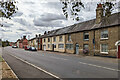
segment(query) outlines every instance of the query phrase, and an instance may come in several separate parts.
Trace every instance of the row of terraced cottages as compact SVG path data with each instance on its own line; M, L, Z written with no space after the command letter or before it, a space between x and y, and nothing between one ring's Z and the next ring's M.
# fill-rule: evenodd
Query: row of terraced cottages
M54 51L70 53L75 54L82 54L95 55L108 56L117 57L117 46L116 48L115 44L117 41L120 46L119 39L120 41L120 23L118 19L120 18L120 13L118 13L112 14L108 17L103 16L103 9L101 5L98 5L96 11L96 19L94 19L87 21L76 24L66 27L55 30L49 31L48 33L41 36L39 36L38 41L38 49L40 49L50 51Z
M28 39L28 44L29 48L31 46L35 47L39 50L54 51L69 53L76 54L81 54L94 55L109 56L114 57L118 57L118 52L119 54L119 58L120 56L120 24L119 20L120 16L120 12L118 13L112 14L107 17L103 16L103 9L101 4L100 3L97 7L96 12L96 19L94 19L87 21L76 24L66 27L50 31L49 31L43 35L38 34L40 35L37 36L36 34L36 37L29 40ZM119 45L119 46L115 46L115 44L118 45Z

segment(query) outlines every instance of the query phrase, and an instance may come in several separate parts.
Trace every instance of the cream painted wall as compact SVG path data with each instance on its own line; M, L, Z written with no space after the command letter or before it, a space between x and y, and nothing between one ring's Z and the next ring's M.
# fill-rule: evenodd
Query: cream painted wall
M54 51L65 52L65 35L61 35L62 37L62 41L59 41L59 36L57 36L49 37L50 38L50 42L48 42L48 36L46 39L45 37L46 41L45 43L44 41L44 38L42 39L43 45L46 45L46 50L52 50L52 44L56 44L56 48L54 48ZM64 48L62 49L61 49L57 46L60 44L64 44ZM54 37L56 37L56 41L55 42L53 41ZM48 48L48 43L50 46L50 48ZM44 51L44 46L43 49Z

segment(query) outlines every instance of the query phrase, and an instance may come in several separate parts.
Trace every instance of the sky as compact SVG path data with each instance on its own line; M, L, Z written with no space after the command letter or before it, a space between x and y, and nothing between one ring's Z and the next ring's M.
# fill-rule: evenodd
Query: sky
M61 28L81 22L92 19L96 18L96 7L98 2L94 2L97 0L82 0L85 6L85 9L82 8L79 14L80 20L79 22L74 21L69 17L67 20L63 14L62 8L63 6L60 1L61 0L15 0L19 2L15 5L19 8L18 9L17 13L14 14L11 19L5 19L4 17L3 21L1 17L0 19L0 23L4 25L4 27L0 27L0 38L4 39L2 40L16 41L16 40L21 38L24 35L28 36L27 37L27 39L31 39L31 38L35 37L36 34L42 34L45 32L43 31L48 31L56 29ZM117 7L113 12L114 13L118 12L118 11Z

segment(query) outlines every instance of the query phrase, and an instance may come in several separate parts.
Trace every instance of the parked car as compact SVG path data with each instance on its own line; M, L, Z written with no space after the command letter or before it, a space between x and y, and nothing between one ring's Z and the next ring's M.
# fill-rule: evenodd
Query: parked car
M38 50L34 47L30 47L29 50L33 51L37 51Z
M16 46L12 46L12 48L19 48Z

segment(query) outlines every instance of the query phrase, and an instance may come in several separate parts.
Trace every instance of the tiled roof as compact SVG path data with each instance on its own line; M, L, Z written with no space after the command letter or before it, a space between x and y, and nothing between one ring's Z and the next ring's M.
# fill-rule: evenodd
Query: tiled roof
M58 29L50 31L49 33L41 36L41 37L45 37L59 35L70 33L82 31L89 30L97 29L100 28L107 27L115 25L119 25L120 24L119 20L120 16L120 12L113 14L110 16L106 18L107 17L103 17L102 21L100 22L102 23L96 24L96 19L91 19L93 20L86 21L79 23L73 25Z

